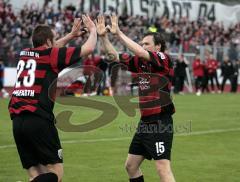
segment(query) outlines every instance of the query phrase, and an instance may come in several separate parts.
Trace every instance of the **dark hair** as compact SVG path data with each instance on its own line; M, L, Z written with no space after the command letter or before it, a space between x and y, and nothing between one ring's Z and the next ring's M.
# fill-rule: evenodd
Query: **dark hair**
M38 47L43 45L48 42L46 41L49 39L53 44L53 40L54 36L52 31L50 27L46 25L39 25L33 30L32 37L32 42L34 47Z
M154 44L157 45L161 45L161 50L159 51L164 52L166 48L166 43L163 37L160 33L154 32L149 32L145 34L144 33L144 37L149 36L153 36Z

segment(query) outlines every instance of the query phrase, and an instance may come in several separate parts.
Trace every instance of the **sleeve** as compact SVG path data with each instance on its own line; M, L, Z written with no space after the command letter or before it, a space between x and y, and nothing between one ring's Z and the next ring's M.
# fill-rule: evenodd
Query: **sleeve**
M156 70L161 71L165 73L168 73L170 70L170 60L168 56L162 52L154 52L148 51L150 56L151 61L154 66Z
M128 71L137 73L138 71L137 67L139 59L137 56L133 56L128 53L124 52L126 53L120 53L119 55L119 59L120 63L121 63L127 66Z
M51 52L50 58L52 67L56 72L59 72L65 68L70 66L76 63L81 59L80 55L81 51L81 47L64 47L60 48L53 48Z

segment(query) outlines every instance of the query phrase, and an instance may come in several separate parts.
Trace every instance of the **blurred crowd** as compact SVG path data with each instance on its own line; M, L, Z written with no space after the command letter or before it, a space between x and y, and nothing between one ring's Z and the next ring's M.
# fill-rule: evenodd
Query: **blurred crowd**
M198 53L191 64L184 54L180 54L176 59L173 59L174 67L174 75L173 79L172 92L183 95L189 92L193 92L199 96L204 93L217 93L230 92L234 93L238 91L238 81L240 65L240 61L230 61L229 57L225 55L223 62L220 62L216 60L211 52L206 51L205 59L201 60ZM91 54L83 61L83 79L78 80L67 89L69 94L79 93L85 96L100 95L128 94L127 89L132 95L136 95L134 88L138 86L137 81L138 77L133 74L129 75L128 78L123 78L126 73L126 69L118 63L109 61L107 57L102 55ZM125 87L123 89L126 93L120 93L121 87ZM228 81L228 87L225 86Z
M239 57L240 35L240 23L231 26L226 29L225 30L223 24L216 22L209 22L203 19L196 21L190 21L186 18L182 18L178 20L172 19L168 19L165 17L157 17L150 19L143 16L129 16L126 14L122 14L119 19L120 28L131 38L136 41L139 41L144 33L148 31L157 31L163 33L168 43L169 52L179 52L179 47L181 47L183 52L189 52L196 53L199 45L212 46L218 47L223 46L231 47L229 54L231 60L237 60ZM6 66L15 66L19 51L23 48L31 46L30 36L34 26L41 23L50 24L56 31L59 38L70 31L73 18L82 15L81 8L77 8L71 5L61 8L60 4L57 9L52 3L45 3L43 7L40 7L33 2L31 4L27 4L21 9L14 10L12 6L8 1L0 0L0 57L2 57ZM121 44L113 38L113 42L120 51L125 49ZM73 45L80 45L83 39L80 38L70 43ZM97 10L90 14L94 17L97 17L98 12Z
M173 83L174 93L179 94L184 94L184 83L192 82L191 78L186 75L190 73L190 68L192 71L193 81L194 85L193 92L194 90L199 97L203 93L222 93L227 90L233 93L238 92L238 81L240 65L240 60L235 61L231 61L228 56L224 56L223 63L216 60L211 52L206 51L205 59L201 61L199 54L196 55L191 65L189 65L189 61L181 54L174 62L174 79ZM226 82L229 81L230 88L225 89Z
M209 22L204 19L200 19L196 21L190 21L186 18L176 19L169 19L165 17L160 17L150 18L143 16L130 16L126 14L122 14L119 18L120 29L135 41L139 42L144 34L149 31L156 32L161 32L164 36L167 42L168 48L168 52L173 53L181 53L175 61L175 70L178 76L175 77L175 87L174 89L176 93L182 92L183 88L183 83L186 76L186 72L181 70L184 70L188 67L193 71L194 76L196 79L196 89L198 93L207 91L206 83L214 79L219 91L220 92L225 85L216 81L216 76L209 75L209 70L208 66L209 55L204 56L204 62L198 63L202 66L203 74L201 80L195 70L196 68L195 61L201 59L197 56L194 62L190 61L182 61L183 59L182 53L190 53L199 54L199 46L203 46L208 51L212 52L214 47L229 47L227 54L214 55L217 61L215 68L222 68L222 73L224 76L225 72L222 66L228 60L233 64L234 70L240 59L240 22L225 29L221 22ZM0 57L4 66L12 67L16 66L20 50L27 47L31 47L31 33L34 27L38 24L46 24L50 25L55 29L58 39L71 31L71 27L74 17L79 17L82 13L80 7L78 8L71 5L61 8L60 3L57 7L48 0L41 8L35 3L27 4L21 9L14 10L10 2L8 1L0 0ZM127 51L117 39L112 39L112 43L114 44L118 51ZM68 44L71 46L79 46L84 41L84 37L82 38L78 38ZM102 56L104 55L100 47L97 48L96 53ZM98 15L99 11L95 11L89 14L94 18ZM225 76L226 80L229 79L233 82L232 76ZM107 18L106 23L110 22L109 18ZM110 12L115 10L110 10Z

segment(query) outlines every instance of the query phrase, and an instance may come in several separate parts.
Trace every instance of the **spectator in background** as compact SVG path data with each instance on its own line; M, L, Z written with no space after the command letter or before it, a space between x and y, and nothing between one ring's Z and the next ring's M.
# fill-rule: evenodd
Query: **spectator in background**
M3 86L4 72L4 67L2 59L0 57L0 90L2 93Z
M86 82L84 88L84 92L83 96L89 96L87 95L93 96L97 94L97 89L99 85L100 80L101 82L101 77L102 77L100 69L97 68L101 61L101 57L93 53L89 55L88 56L83 62L83 67L84 65L83 72L84 76L86 80Z
M193 62L192 66L193 74L195 81L195 85L196 95L200 96L201 94L201 90L202 84L204 73L204 66L200 59L199 54L197 54L194 61Z
M233 25L226 29L225 30L221 23L215 22L209 24L206 19L200 19L197 21L191 21L185 17L178 19L170 19L166 17L155 17L151 19L146 16L131 16L123 13L119 18L119 25L125 34L135 41L138 42L142 37L141 35L147 32L149 26L153 25L153 29L163 34L169 44L170 52L178 52L180 47L178 46L182 46L184 52L194 52L197 46L201 45L210 46L218 46L230 45L233 47L229 51L230 59L235 58L239 49L239 42L236 41L240 35L240 23ZM14 45L14 52L16 53L14 40L16 36L19 36L21 44L21 48L17 47L18 50L25 47L29 47L31 43L29 39L30 33L35 25L38 23L44 24L45 23L54 27L57 31L60 37L61 37L70 31L71 27L70 23L74 17L79 17L79 13L82 13L82 8L77 9L75 6L69 5L61 9L61 0L56 1L48 0L44 0L45 8L38 7L36 1L31 1L31 3L26 5L18 12L14 10L9 2L0 0L0 56L4 53L3 59L6 59L5 63L7 63L8 57L7 52ZM121 51L127 51L126 48L110 35L110 39L114 45ZM79 39L70 43L74 46L78 45ZM222 56L220 54L217 60L222 61ZM98 11L94 11L91 15L95 16ZM95 9L99 9L99 7L95 7Z
M230 61L231 60L237 61L238 59L238 55L237 44L235 43L231 43L229 49L228 53Z
M186 68L187 68L189 63L186 59L181 53L178 57L179 58L175 60L174 77L175 77L174 80L175 81L174 88L174 93L184 94L183 93L184 86L184 82L186 75Z
M107 73L109 59L106 55L105 57L105 54L102 50L101 53L101 58L99 64L97 66L100 70L101 74L100 72L99 77L100 77L98 82L99 82L97 86L98 86L97 91L97 95L104 95L104 92L103 94L105 87L106 89L106 83L107 75L106 71Z
M1 57L0 60L0 93L1 93L3 98L5 98L9 96L8 92L4 89L4 65Z
M225 84L227 80L229 80L231 84L231 88L232 86L232 80L234 73L234 68L233 64L229 59L229 57L225 56L224 59L224 61L221 66L222 73L221 77L222 75L223 78L221 86L221 92L225 91L224 90Z
M214 93L215 93L214 80L215 80L219 94L220 92L220 86L217 75L217 69L219 66L218 60L214 59L213 54L209 53L207 56L207 62L206 62L208 78L210 80L211 86L211 92Z
M116 94L117 93L117 89L116 85L117 83L118 73L120 69L120 67L119 63L115 62L111 62L113 63L110 63L108 69L108 73L110 77L110 87L109 91L111 96Z
M209 92L208 83L209 78L208 77L208 73L207 64L205 60L203 63L203 70L204 72L202 80L202 93L206 92L204 91Z
M232 83L231 92L235 93L236 91L237 93L238 87L238 80L239 72L240 64L240 60L238 61L236 61L233 65L234 69L234 73L232 77Z

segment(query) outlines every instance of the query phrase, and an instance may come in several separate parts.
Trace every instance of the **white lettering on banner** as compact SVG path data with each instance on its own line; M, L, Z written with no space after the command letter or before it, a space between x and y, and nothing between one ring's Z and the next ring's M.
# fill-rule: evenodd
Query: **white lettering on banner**
M127 9L128 15L136 15L147 16L150 18L157 16L161 17L165 16L168 18L174 18L187 17L192 21L196 20L200 18L205 18L210 21L215 21L222 22L226 27L236 23L240 21L240 5L230 6L225 5L220 3L211 2L193 1L184 0L180 1L176 0L93 0L85 1L81 0L80 9L85 12L96 10L103 12L115 11L122 15L124 9Z
M83 12L101 11L103 13L115 10L118 14L122 14L124 9L127 9L128 15L137 15L148 16L151 18L157 16L163 17L164 16L170 18L177 17L175 18L184 17L188 17L192 21L196 20L201 17L203 17L211 21L215 20L219 22L223 22L224 26L229 26L236 23L240 21L240 5L230 6L225 5L217 2L196 1L184 0L178 1L180 0L76 0L62 0L61 3L63 7L72 3L76 8ZM24 0L20 1L16 0L11 0L14 8L19 10L23 8L23 6L29 0ZM40 6L39 7L43 6L44 1L40 0L33 1ZM54 7L57 8L57 1L53 1Z

